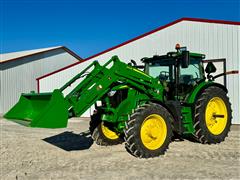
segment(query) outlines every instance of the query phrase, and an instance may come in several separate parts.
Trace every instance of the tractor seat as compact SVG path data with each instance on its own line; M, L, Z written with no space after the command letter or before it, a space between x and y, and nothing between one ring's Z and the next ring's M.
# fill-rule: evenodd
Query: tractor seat
M181 75L180 78L180 83L183 84L188 84L192 81L193 77L193 75Z

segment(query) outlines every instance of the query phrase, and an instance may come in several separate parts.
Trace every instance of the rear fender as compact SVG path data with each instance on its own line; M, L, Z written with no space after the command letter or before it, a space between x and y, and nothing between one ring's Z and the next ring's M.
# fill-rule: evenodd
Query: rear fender
M215 86L220 88L224 90L227 94L228 90L227 89L224 85L214 82L210 81L203 81L205 82L201 82L192 92L187 98L186 103L193 104L195 103L198 98L204 90L211 86Z

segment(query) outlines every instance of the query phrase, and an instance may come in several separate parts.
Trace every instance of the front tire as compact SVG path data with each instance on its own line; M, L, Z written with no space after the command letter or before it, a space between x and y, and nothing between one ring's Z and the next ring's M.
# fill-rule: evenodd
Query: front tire
M125 138L125 146L128 152L137 157L144 158L149 158L158 156L164 154L168 147L171 141L172 135L172 125L173 119L171 115L166 108L158 104L146 104L137 108L130 118L126 123L125 132L124 130Z
M120 136L120 134L114 131L111 123L103 122L101 119L101 115L99 114L95 114L91 116L90 127L89 129L93 140L94 140L96 144L103 146L108 146L120 144L124 141L123 140Z
M230 127L232 118L232 114L231 105L227 96L226 92L222 89L218 87L213 86L204 90L203 92L198 99L195 106L195 119L194 117L195 125L194 123L195 132L194 134L197 140L202 143L214 144L219 143L225 140L225 137L227 137L229 130L230 132Z

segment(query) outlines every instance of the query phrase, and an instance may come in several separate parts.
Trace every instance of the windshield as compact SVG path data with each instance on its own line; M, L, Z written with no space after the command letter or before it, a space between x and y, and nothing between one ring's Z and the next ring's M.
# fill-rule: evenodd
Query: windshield
M156 64L152 65L150 65L149 68L149 75L155 78L157 78L161 81L166 81L168 82L173 81L174 77L173 71L173 67L172 65L166 66L159 66Z
M168 60L160 60L162 61L152 63L152 62L148 64L148 74L153 77L156 78L157 78L161 81L172 82L174 81L175 74L174 76L174 61ZM187 84L191 82L199 80L203 78L203 75L202 64L200 60L201 59L195 59L191 58L188 68L181 68L181 65L180 68L180 78L179 76L180 83Z

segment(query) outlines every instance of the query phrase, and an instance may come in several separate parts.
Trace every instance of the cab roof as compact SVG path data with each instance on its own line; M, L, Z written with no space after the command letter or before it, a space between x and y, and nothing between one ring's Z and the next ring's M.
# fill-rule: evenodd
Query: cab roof
M177 52L169 52L165 55L156 55L152 57L148 58L147 57L143 58L142 57L142 62L146 63L151 62L153 62L165 60L173 60L179 57L181 57L182 53L181 51ZM203 54L190 52L190 54L189 52L190 58L203 60L205 57L205 55Z

